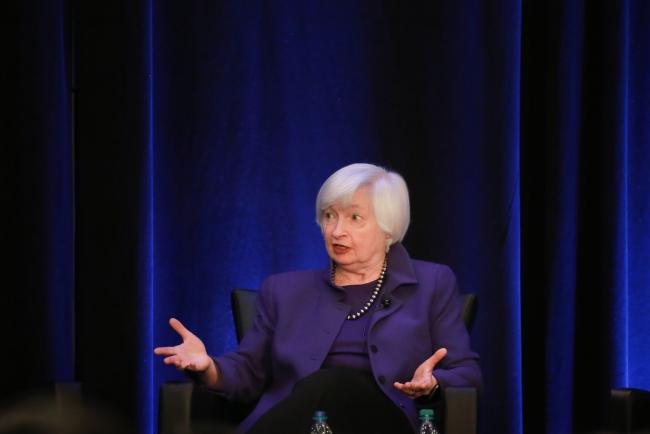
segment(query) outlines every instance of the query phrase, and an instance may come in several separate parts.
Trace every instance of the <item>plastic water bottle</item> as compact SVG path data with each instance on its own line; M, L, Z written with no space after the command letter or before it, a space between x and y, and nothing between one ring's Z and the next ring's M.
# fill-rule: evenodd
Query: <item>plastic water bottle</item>
M327 422L327 416L325 411L319 411L321 410L315 412L312 418L313 422L310 429L310 434L332 434L332 431Z
M440 434L439 430L436 427L434 421L434 409L421 409L419 412L419 417L421 421L420 429L418 430L419 434Z

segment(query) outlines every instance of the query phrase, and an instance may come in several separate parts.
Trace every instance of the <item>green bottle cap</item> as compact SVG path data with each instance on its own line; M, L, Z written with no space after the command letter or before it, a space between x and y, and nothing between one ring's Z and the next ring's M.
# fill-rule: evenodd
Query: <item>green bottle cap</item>
M420 418L427 417L431 417L431 419L434 415L434 410L432 409L421 409L420 408L419 413Z

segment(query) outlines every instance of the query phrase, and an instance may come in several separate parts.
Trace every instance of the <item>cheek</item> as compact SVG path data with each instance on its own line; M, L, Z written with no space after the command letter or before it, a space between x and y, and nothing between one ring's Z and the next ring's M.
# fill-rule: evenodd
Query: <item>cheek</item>
M386 241L386 237L383 231L372 231L372 233L367 233L366 238L368 247L374 251L377 250L385 250Z

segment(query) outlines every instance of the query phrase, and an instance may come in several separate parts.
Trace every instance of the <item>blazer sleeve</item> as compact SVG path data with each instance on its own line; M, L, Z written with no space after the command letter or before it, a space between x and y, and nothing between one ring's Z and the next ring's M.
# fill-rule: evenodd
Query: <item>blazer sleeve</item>
M247 332L236 350L218 357L213 357L220 374L220 387L216 390L229 399L247 402L253 401L259 398L266 385L270 380L272 367L270 355L276 317L276 309L269 277L263 283L256 301L256 315L251 329Z
M478 362L479 358L478 354L471 350L470 337L461 317L462 307L462 302L455 275L449 267L444 265L437 278L435 299L432 304L430 321L431 327L431 334L435 350L445 347L448 352L446 357L434 368L433 373L441 387L456 386L472 386L482 390L482 376Z

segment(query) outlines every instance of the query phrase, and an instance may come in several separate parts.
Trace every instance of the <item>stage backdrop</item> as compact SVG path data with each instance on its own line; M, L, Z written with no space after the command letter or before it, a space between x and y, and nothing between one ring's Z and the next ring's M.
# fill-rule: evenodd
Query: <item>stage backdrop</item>
M179 318L216 354L235 348L228 293L235 286L255 288L268 273L327 265L312 206L320 184L329 174L347 163L365 161L384 165L403 174L411 189L413 222L404 244L415 257L451 265L464 291L479 294L479 313L472 336L486 378L479 419L483 433L567 433L592 429L603 422L609 387L650 388L650 325L646 317L650 307L650 4L643 0L604 1L444 0L400 3L368 1L277 1L273 2L126 0L103 2L31 0L7 5L6 63L2 73L5 113L2 144L3 244L10 259L4 263L2 389L5 397L54 381L81 380L85 390L125 413L138 433L155 433L158 389L162 382L184 378L152 355L153 347L178 341L166 324L170 315Z

